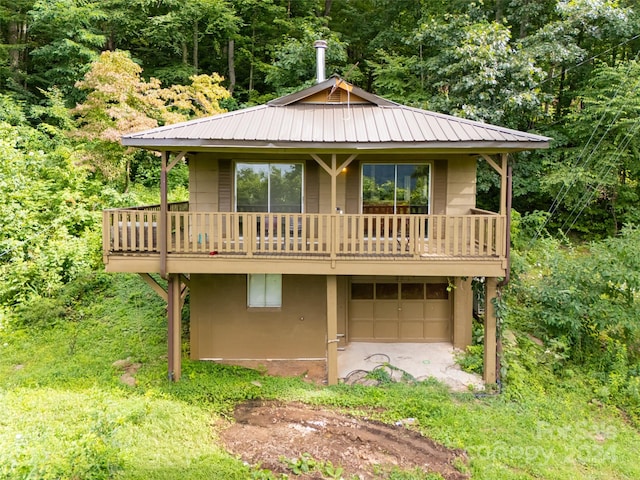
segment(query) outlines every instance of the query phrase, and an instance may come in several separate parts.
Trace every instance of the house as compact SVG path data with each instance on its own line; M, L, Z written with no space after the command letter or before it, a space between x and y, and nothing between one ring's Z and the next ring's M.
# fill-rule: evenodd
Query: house
M318 81L314 86L259 106L124 136L122 144L161 152L161 205L106 210L103 219L104 262L108 272L139 272L168 302L169 377L178 381L181 362L180 313L187 287L190 293L190 358L252 366L264 362L322 366L329 384L337 383L337 349L353 342L450 342L461 349L471 343L473 301L471 279L484 276L487 299L496 298L499 281L508 275L509 222L508 157L511 152L549 147L549 138L400 105L364 91L337 77L323 78L323 41L318 41ZM479 159L491 165L501 179L500 212L476 209L476 166ZM496 320L492 302L486 302L484 380L490 384L496 381ZM177 204L167 203L167 172L182 160L189 164L189 202ZM166 292L149 276L156 273L169 280Z

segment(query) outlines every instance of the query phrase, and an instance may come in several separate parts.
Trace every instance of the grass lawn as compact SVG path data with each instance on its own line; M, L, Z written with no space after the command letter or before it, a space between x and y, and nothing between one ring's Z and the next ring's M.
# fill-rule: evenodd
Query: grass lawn
M464 449L468 455L468 471L473 479L640 479L637 453L640 449L640 435L617 410L593 401L586 391L575 385L551 385L542 392L523 392L518 395L477 397L472 394L451 394L435 381L413 385L391 384L380 387L323 387L308 384L299 379L268 377L256 371L201 362L184 361L182 382L171 385L166 379L166 339L164 305L143 281L134 276L117 275L103 280L100 287L88 292L60 318L48 326L45 308L41 324L28 328L6 321L0 332L0 479L229 479L268 478L268 474L251 468L226 452L217 440L215 421L222 416L229 416L236 402L254 398L292 400L326 406L392 423L405 418L415 418L414 428L449 447ZM114 361L128 358L143 365L136 375L138 384L130 388L119 381L120 371L112 365Z

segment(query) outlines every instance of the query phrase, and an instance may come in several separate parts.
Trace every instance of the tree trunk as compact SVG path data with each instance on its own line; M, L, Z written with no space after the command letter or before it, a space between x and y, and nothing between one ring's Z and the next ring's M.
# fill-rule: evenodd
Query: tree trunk
M334 0L325 0L325 6L323 16L326 17L330 15L331 8L332 6L332 1Z
M562 119L562 115L564 104L564 96L565 82L566 70L563 64L561 68L560 80L557 98L556 115L556 120Z
M10 64L11 69L16 72L20 69L23 56L22 52L23 48L26 48L26 22L16 20L14 21L10 21L8 27L8 37Z
M501 22L503 17L503 9L502 0L496 0L495 5L495 18L496 22Z
M233 94L236 82L235 67L235 63L234 40L229 38L228 45L228 61L229 81L229 85L228 89L231 94Z
M253 26L252 31L252 36L251 57L250 61L249 84L249 93L251 96L251 93L250 93L253 89L253 74L254 70L255 48L255 26Z
M189 64L188 63L188 47L186 42L184 41L183 40L181 44L182 50L182 63L185 65Z
M198 60L199 52L199 26L197 18L194 22L193 37L193 60L194 74L198 75L199 64Z

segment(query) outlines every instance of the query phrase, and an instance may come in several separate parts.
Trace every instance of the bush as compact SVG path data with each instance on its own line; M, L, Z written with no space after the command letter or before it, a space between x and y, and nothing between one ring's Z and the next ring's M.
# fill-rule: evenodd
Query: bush
M640 409L636 377L640 364L640 258L640 229L628 227L617 237L595 242L585 247L563 247L556 241L546 238L539 241L527 251L516 253L521 268L506 293L507 303L507 322L510 328L540 338L544 344L539 347L520 340L505 356L510 380L518 382L519 374L532 373L541 366L559 376L563 375L565 370L580 370L587 373L590 387L599 400L625 406L631 413Z

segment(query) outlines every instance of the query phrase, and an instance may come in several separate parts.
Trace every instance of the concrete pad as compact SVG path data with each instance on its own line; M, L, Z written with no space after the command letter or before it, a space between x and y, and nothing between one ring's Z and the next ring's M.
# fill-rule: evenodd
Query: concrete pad
M338 352L338 377L343 379L356 370L372 371L376 366L387 364L406 372L419 381L432 377L446 384L454 391L484 390L484 383L480 376L462 371L459 366L455 363L453 346L449 343L384 343L352 342L343 350Z

